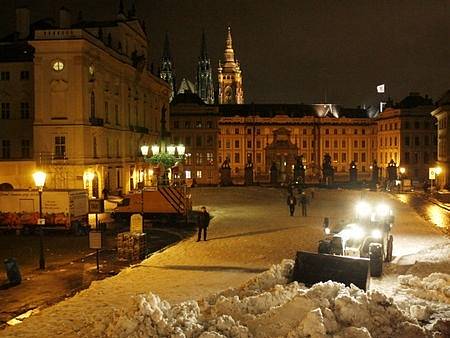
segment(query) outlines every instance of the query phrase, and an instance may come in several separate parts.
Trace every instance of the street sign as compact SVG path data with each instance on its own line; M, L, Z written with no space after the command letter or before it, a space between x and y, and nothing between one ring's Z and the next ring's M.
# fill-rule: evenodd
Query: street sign
M102 199L91 199L88 201L89 209L89 213L95 214L104 213L104 200Z
M102 247L102 232L100 231L90 231L89 234L89 247L92 249L101 249Z
M436 179L436 168L429 168L429 179L432 180Z
M38 221L38 225L45 225L45 218L39 218Z

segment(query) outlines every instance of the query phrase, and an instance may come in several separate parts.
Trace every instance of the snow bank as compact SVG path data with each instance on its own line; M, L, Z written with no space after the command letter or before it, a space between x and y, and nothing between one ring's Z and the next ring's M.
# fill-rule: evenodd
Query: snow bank
M176 338L193 337L208 338L231 337L235 338L258 337L262 338L285 337L337 338L400 337L433 337L437 330L441 330L440 336L444 337L449 324L442 320L436 325L427 327L419 321L430 317L432 309L415 305L408 311L401 310L391 298L378 291L365 292L353 286L349 288L334 282L318 283L309 288L291 280L294 261L285 259L281 264L272 266L269 270L253 278L239 288L231 288L198 301L187 301L173 306L152 293L136 296L130 304L115 314L104 334L109 337L172 337ZM416 290L430 290L442 295L432 299L441 300L444 296L448 297L448 283L446 288L444 281L448 282L448 275L432 274L427 279L419 280L405 276L402 280L402 284Z

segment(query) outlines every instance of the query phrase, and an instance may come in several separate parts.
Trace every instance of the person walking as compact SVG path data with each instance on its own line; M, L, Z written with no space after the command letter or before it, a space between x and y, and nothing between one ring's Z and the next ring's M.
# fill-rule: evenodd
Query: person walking
M198 243L201 239L202 229L203 231L203 237L204 241L207 241L207 229L209 225L210 219L210 215L207 211L205 206L203 206L202 208L201 206L201 211L198 217L198 237L197 241Z
M300 203L302 208L302 216L307 216L307 206L308 200L305 192L302 192L300 199Z
M293 216L295 211L295 207L297 203L297 201L294 195L293 194L289 194L287 199L287 203L289 207L290 212L290 216Z

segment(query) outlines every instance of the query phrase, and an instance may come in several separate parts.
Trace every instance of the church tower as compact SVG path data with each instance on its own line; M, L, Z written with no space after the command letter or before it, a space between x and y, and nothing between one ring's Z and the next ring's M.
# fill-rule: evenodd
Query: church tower
M175 73L173 67L170 51L169 40L168 34L166 31L163 53L160 66L159 76L163 79L170 85L171 89L170 101L173 99L175 91Z
M242 75L239 63L234 56L234 51L232 45L231 29L229 26L228 28L225 51L224 54L224 61L222 64L219 60L218 75L218 104L244 104L244 93L242 83Z
M203 30L202 34L202 38L201 51L198 63L196 83L197 93L203 101L207 104L214 104L214 87L212 77L212 71L210 61L207 52L205 32Z

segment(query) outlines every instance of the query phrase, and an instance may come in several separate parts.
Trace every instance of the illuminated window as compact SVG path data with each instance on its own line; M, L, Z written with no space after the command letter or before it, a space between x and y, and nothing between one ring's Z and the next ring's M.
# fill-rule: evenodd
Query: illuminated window
M190 170L186 170L185 173L186 180L187 179L191 179L191 171Z
M52 63L52 69L55 71L59 72L63 70L64 68L64 64L61 60L57 60Z
M55 157L58 158L64 158L66 153L66 143L65 136L56 136L55 139Z
M202 171L201 170L197 170L196 173L196 177L198 178L202 178Z

